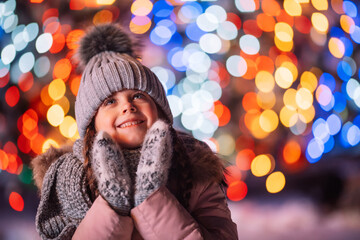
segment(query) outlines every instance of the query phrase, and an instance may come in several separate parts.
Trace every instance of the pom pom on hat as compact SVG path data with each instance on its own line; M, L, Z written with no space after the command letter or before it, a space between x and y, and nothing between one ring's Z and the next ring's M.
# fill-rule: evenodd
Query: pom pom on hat
M109 51L120 53L124 53L136 58L137 56L135 55L134 48L137 45L130 37L120 25L114 24L103 24L92 27L80 41L80 45L77 53L80 61L81 66L85 66L89 62L91 58L98 54L102 52Z
M90 29L80 41L80 45L77 54L81 64L84 68L80 84L75 103L75 115L80 137L83 138L90 123L96 114L99 107L103 101L114 93L126 89L139 90L148 93L164 114L167 121L171 124L173 123L173 118L164 88L158 78L152 71L137 60L134 52L134 48L139 43L134 43L126 32L118 25L113 23L96 26Z

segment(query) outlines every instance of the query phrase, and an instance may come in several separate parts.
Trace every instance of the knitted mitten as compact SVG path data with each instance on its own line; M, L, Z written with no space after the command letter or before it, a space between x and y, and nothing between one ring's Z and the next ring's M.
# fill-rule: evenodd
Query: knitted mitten
M143 202L148 196L163 185L167 183L168 174L171 163L172 153L172 137L169 125L158 119L151 127L148 131L145 137L141 151L139 164L137 170L135 197L135 206L137 206Z
M126 168L126 163L120 148L106 132L100 131L95 138L92 151L91 165L98 184L98 189L100 194L109 204L115 211L121 215L128 216L130 211L132 199L131 185L131 181Z

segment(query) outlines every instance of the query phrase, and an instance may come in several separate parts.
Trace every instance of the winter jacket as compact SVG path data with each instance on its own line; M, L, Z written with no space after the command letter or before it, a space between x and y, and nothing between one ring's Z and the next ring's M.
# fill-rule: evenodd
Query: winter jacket
M189 201L189 206L186 210L171 192L171 184L161 187L153 193L142 203L131 210L130 216L120 216L113 210L101 196L97 197L93 203L90 199L85 179L85 174L82 162L82 145L80 140L76 141L72 148L52 149L34 159L32 163L35 182L41 192L41 198L36 219L37 230L43 239L170 239L238 239L236 226L232 220L221 185L223 167L219 160L205 144L185 134L180 134L190 156L193 187ZM173 183L169 175L169 183Z

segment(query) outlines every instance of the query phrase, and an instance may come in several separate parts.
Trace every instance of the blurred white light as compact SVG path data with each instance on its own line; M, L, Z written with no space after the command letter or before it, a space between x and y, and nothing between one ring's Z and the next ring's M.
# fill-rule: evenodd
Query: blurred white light
M15 14L11 14L10 16L6 17L2 25L2 27L6 33L9 33L13 31L16 27L18 23L18 16Z
M232 40L236 38L238 33L238 32L237 28L235 24L229 21L224 21L226 22L222 22L217 29L217 33L222 39L227 40Z
M35 75L40 78L43 77L49 72L50 68L50 61L47 56L42 56L35 61L34 70Z
M213 101L215 101L219 100L222 94L222 90L220 86L217 82L213 81L206 81L201 85L201 89L206 91L210 93L212 95Z
M196 20L196 22L199 28L204 31L206 32L210 32L215 30L218 28L219 22L217 18L214 14L205 12L206 13L201 14Z
M239 45L242 51L249 55L253 55L258 53L260 49L260 44L258 40L255 36L247 34L241 37L239 41Z
M171 70L158 66L152 68L151 69L156 75L157 76L164 87L166 91L174 86L176 79L175 80L175 75Z
M39 27L37 23L29 23L25 28L23 32L23 37L25 41L30 42L34 40L37 36L39 32Z
M217 35L210 33L202 35L199 41L199 44L202 50L206 52L211 54L219 52L219 51L221 48L221 41Z
M185 110L181 116L181 122L186 129L190 130L194 130L199 128L202 124L204 120L203 118L204 118L202 114L197 111L196 109L192 108L190 109Z
M31 70L34 66L35 60L35 58L32 52L27 52L20 57L19 62L19 68L22 73L25 73L31 71Z
M173 117L176 117L180 115L183 110L183 107L182 102L180 98L174 95L169 95L167 97L170 107Z
M203 112L210 110L213 106L213 103L214 101L211 94L208 92L204 90L199 90L192 94L192 103L193 107L197 109L198 111Z
M197 51L190 55L188 62L189 66L194 72L201 73L207 72L209 69L211 64L211 60L209 56L203 52L199 51Z
M247 69L247 65L245 59L242 57L237 55L233 55L228 58L226 62L226 67L228 71L232 76L239 77L243 76L246 73Z
M256 4L255 4L254 0L235 0L235 4L237 9L241 12L254 12L256 8Z
M213 5L209 7L204 11L207 13L213 14L217 19L219 23L224 22L226 20L227 16L227 14L224 8L218 5Z
M52 35L49 33L43 33L37 38L36 43L36 48L39 53L44 53L48 51L51 48L53 41Z
M12 44L10 44L3 48L3 50L1 52L1 58L2 62L6 65L10 64L14 59L16 55L16 50L14 45Z

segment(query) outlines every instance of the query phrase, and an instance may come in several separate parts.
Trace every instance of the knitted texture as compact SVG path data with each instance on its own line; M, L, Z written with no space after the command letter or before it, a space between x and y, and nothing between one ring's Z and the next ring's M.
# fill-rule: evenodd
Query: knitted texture
M65 154L52 164L45 175L41 198L36 217L36 228L42 239L70 239L79 224L92 204L86 190L85 172L84 172L82 163L75 158L72 154Z
M159 188L167 183L169 169L171 165L172 151L172 138L170 128L170 126L161 120L157 120L151 127L146 134L140 154L140 161L137 170L136 179L135 202L135 206L137 206L143 202L148 196Z
M129 215L132 201L131 181L127 169L124 157L120 148L111 138L107 133L100 131L96 137L93 146L91 160L91 166L94 172L94 174L98 183L98 188L99 192L102 196L117 213L124 216Z
M143 65L133 57L126 53L120 52L115 52L117 48L112 48L108 50L105 48L98 48L102 51L92 57L86 64L81 80L75 103L75 113L79 134L82 139L85 135L86 129L102 102L114 93L126 89L140 90L145 92L150 95L157 105L164 113L169 123L172 123L173 119L163 86L155 74L150 69ZM107 46L123 44L121 41L117 42L115 38L101 38L101 34L108 34L108 25L101 25L94 28L86 34L84 38L90 35L92 36L96 35L95 39L102 39L114 41ZM82 46L81 44L87 44L87 41L81 41L80 48L87 48L87 46ZM98 44L101 45L100 41Z

